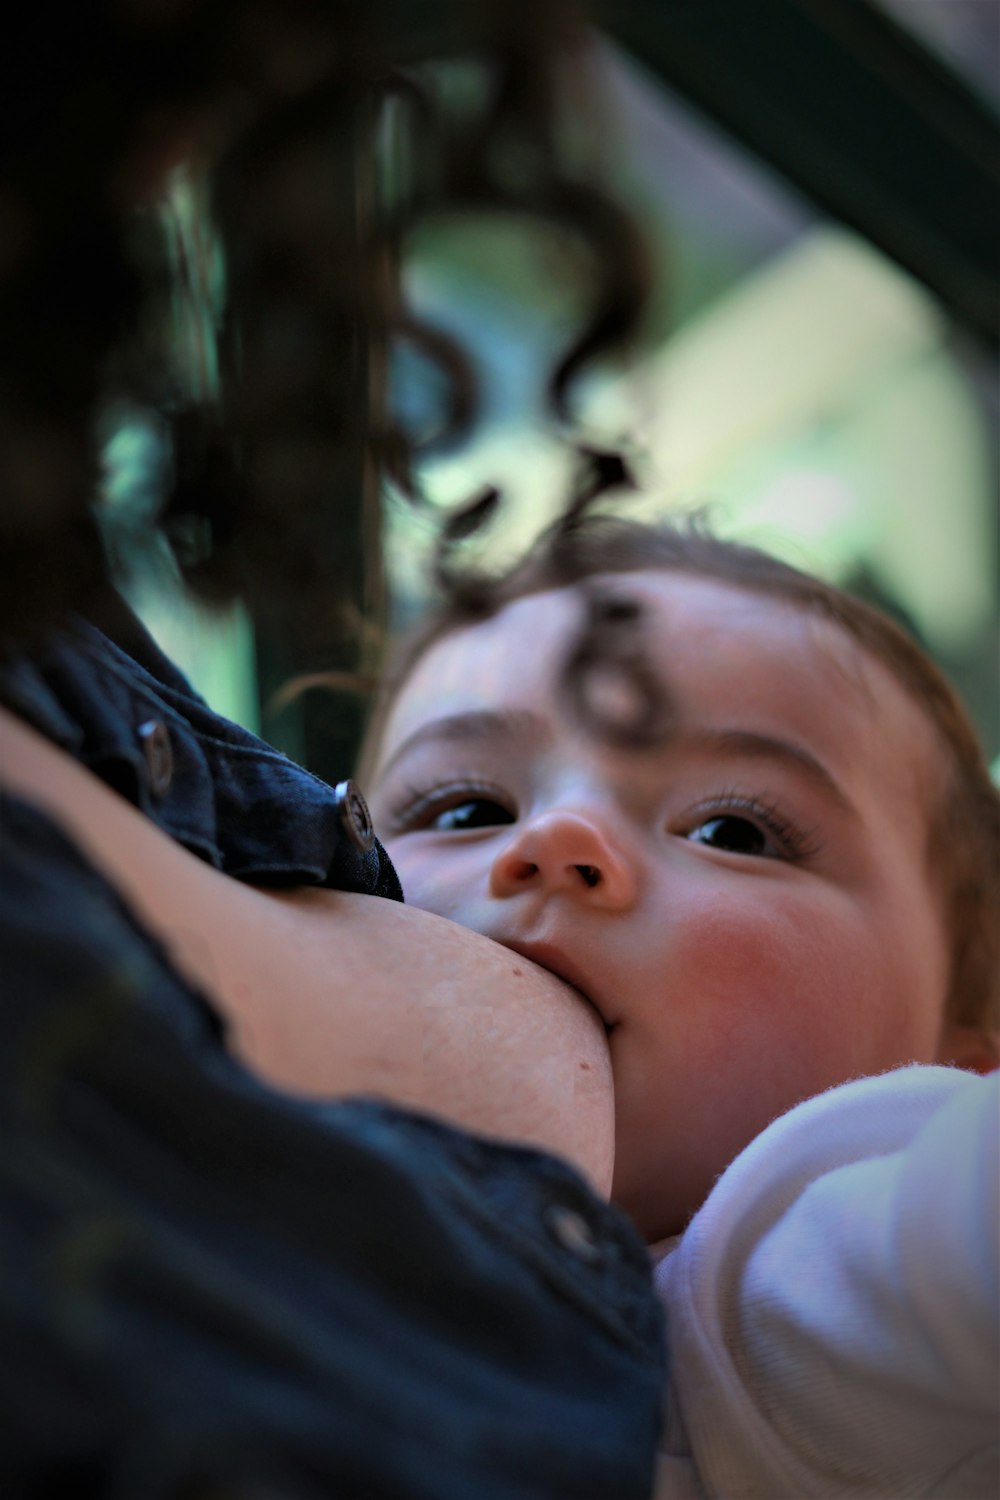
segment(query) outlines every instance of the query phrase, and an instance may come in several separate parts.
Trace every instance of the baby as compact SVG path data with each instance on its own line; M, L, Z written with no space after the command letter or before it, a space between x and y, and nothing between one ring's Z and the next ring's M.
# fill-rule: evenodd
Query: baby
M666 1303L674 1365L666 1420L663 1495L990 1495L996 1479L996 1088L957 1069L987 1073L996 1062L1000 803L966 714L940 673L899 628L868 606L763 554L684 527L651 528L600 519L581 526L566 546L548 546L495 588L491 610L441 615L412 643L375 719L360 773L408 901L480 932L568 980L599 1011L607 1031L615 1085L616 1153L612 1196L651 1243L669 1241L656 1277ZM585 731L564 671L588 620L588 589L643 681L652 685L657 733L614 733L612 692L602 732Z

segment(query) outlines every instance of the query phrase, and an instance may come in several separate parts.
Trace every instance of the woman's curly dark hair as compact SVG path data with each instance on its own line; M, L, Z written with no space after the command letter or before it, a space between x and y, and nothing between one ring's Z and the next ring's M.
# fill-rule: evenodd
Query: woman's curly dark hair
M469 365L452 340L409 319L399 297L397 263L405 236L420 217L450 210L514 212L556 223L590 248L593 273L588 317L551 375L552 410L565 419L571 378L596 352L636 330L650 271L636 226L604 190L562 162L555 119L580 33L579 18L558 0L477 7L456 41L478 60L482 81L477 105L456 117L407 65L438 46L418 18L390 3L317 0L105 0L69 9L41 0L21 10L0 51L0 570L0 639L11 642L73 610L99 611L108 589L107 559L95 524L101 412L124 398L159 415L169 435L168 480L145 522L167 534L189 584L211 601L241 596L265 616L272 605L325 619L345 595L358 601L357 579L338 574L338 529L361 527L369 555L377 555L378 472L389 472L417 505L410 440L388 419L382 395L385 348L397 332L418 343L448 377L452 434L470 426L477 406ZM212 352L218 376L212 391L191 391L171 358L169 308L179 277L165 257L156 199L166 171L181 159L207 188L206 205L225 256L226 291ZM394 94L409 113L412 170L388 204L380 202L373 156L384 102ZM442 528L439 574L447 580L453 547L496 509L497 495L476 496Z

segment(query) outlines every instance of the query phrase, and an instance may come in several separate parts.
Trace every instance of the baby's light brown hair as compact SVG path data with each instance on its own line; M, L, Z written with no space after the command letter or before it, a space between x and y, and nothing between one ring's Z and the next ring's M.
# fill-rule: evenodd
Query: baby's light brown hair
M664 570L710 578L787 603L809 615L835 624L895 677L934 728L940 752L940 780L927 806L927 860L942 901L952 958L945 1016L953 1022L993 1032L1000 1021L1000 794L992 783L979 739L968 713L943 673L908 633L872 605L759 549L712 535L701 518L649 525L606 516L591 516L553 529L521 564L502 576L468 582L405 640L387 675L362 748L358 774L363 786L374 769L386 720L397 695L418 660L431 645L454 630L489 617L514 599L550 589L583 584L599 575Z

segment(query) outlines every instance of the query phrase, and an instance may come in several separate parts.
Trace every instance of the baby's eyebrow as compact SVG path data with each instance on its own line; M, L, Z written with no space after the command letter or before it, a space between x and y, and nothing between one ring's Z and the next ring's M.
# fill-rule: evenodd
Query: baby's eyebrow
M841 809L854 816L859 816L857 809L833 774L811 751L794 742L759 732L737 728L723 728L682 732L681 737L688 748L718 755L734 754L749 758L774 761L802 774L818 789L836 802Z
M811 751L794 742L758 731L734 727L695 729L677 725L664 741L689 751L704 752L717 757L734 756L776 762L804 776L819 790L850 815L859 816L857 809L833 774ZM396 763L426 743L439 744L510 743L516 740L527 741L536 745L551 742L552 729L541 715L526 709L473 710L444 716L424 723L403 740L379 771L379 779L384 778Z
M398 761L426 743L466 744L530 739L535 743L551 740L551 730L541 716L529 710L508 708L500 710L476 710L446 715L423 724L402 741L378 772L380 778L384 777Z

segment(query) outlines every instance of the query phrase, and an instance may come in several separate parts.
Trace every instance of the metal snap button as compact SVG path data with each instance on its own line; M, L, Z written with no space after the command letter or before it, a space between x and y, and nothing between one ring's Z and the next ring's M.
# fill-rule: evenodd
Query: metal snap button
M158 720L148 720L139 725L136 732L144 753L148 776L148 783L151 794L158 799L162 798L170 788L173 776L174 760L170 735L164 723Z
M355 846L363 852L370 850L376 841L370 814L364 799L354 782L349 780L339 783L334 789L334 798L338 808L342 827L347 836Z
M563 1205L551 1205L546 1209L543 1217L547 1228L558 1243L584 1261L592 1263L602 1259L602 1253L597 1243L591 1226L581 1214Z

